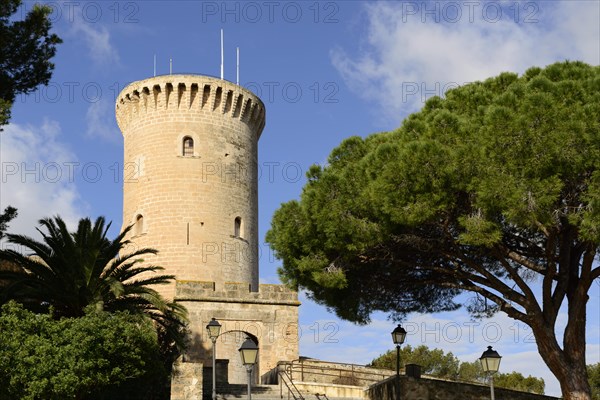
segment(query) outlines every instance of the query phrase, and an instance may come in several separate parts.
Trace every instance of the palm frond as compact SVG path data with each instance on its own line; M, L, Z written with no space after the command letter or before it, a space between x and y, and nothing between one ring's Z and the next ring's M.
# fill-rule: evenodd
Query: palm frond
M143 256L157 254L157 249L143 248L124 254L124 248L131 242L125 238L132 226L128 226L113 240L106 238L111 224L106 222L104 217L99 217L93 222L88 218L80 219L75 232L70 232L62 217L40 219L38 231L42 234L42 242L23 235L6 235L9 242L28 250L31 254L24 254L11 250L0 250L0 259L18 267L19 271L0 271L0 303L10 299L14 299L37 311L46 311L50 306L54 308L56 316L81 316L89 305L102 304L105 311L128 310L132 313L145 315L153 320L161 338L182 348L187 317L187 312L183 306L166 300L152 287L172 283L174 276L160 273L164 268L154 265L146 265Z

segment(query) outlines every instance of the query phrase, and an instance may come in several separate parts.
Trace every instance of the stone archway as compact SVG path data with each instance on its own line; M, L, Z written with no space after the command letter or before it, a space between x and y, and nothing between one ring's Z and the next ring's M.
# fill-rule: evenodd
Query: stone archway
M229 330L220 334L217 343L217 364L224 361L228 361L227 366L227 378L226 382L232 384L247 384L247 370L242 364L238 351L244 341L249 337L259 347L259 355L257 363L253 369L251 380L252 384L259 384L260 356L260 343L257 336L249 332L242 330ZM218 372L224 373L223 368L216 367ZM223 382L225 377L221 376L217 381ZM226 356L225 360L222 356Z

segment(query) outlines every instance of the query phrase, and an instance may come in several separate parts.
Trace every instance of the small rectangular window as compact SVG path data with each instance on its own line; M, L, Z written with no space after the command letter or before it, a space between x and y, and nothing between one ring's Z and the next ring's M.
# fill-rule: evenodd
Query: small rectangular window
M234 236L237 237L241 237L241 217L237 217L235 218L234 227Z
M141 215L137 215L135 224L134 229L134 234L135 236L140 235L143 233L144 233L144 223L143 216Z
M183 150L182 155L185 157L190 157L194 155L194 144L193 139L189 137L185 137L183 140Z

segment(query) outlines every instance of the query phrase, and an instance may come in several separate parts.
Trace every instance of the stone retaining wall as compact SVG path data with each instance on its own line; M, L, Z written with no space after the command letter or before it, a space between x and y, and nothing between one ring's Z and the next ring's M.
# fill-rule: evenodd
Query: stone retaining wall
M194 363L182 362L181 358L174 363L171 384L171 400L197 400L202 399L203 383L203 364L199 363Z
M405 376L401 376L399 385L400 389L400 397L396 396L398 387L395 377L389 378L366 389L367 398L373 400L394 400L398 399L407 400L490 400L490 390L489 386L465 383L431 379L417 379ZM510 390L502 388L495 388L495 400L559 400L553 397Z

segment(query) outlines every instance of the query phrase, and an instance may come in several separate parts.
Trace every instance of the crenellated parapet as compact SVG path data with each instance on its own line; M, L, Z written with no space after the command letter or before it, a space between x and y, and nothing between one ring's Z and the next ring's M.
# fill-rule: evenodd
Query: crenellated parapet
M250 91L240 86L228 81L200 75L163 75L139 81L133 82L122 90L116 102L116 118L121 131L125 133L135 121L147 119L148 115L182 113L198 114L205 118L210 115L231 118L249 126L259 138L265 125L266 117L265 107L262 101Z

